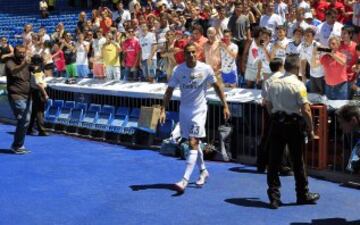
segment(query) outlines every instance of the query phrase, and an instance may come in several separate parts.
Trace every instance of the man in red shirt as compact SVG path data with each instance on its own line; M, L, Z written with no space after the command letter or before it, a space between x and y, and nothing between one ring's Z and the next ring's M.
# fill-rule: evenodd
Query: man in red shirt
M207 42L208 40L207 38L203 36L203 29L201 25L195 24L193 27L192 35L191 39L196 47L196 56L197 60L204 62L205 62L204 46Z
M327 1L323 0L314 0L312 6L312 8L314 8L316 13L315 15L317 19L321 20L319 21L324 21L326 16L325 13L328 8L329 4Z
M352 41L352 37L354 32L354 28L352 27L346 27L346 26L342 28L341 37L342 42L339 48L339 51L346 55L347 73L349 83L352 85L356 78L354 72L352 68L356 63L358 58L356 50L356 43Z
M344 23L345 17L345 8L344 4L336 0L331 0L329 5L327 9L329 9L333 8L337 10L338 14L337 21L341 23Z
M133 78L136 79L137 72L139 64L141 50L141 46L138 39L135 37L134 30L133 28L129 28L127 32L127 39L122 43L123 55L124 76L124 80L127 81L130 72L133 73Z

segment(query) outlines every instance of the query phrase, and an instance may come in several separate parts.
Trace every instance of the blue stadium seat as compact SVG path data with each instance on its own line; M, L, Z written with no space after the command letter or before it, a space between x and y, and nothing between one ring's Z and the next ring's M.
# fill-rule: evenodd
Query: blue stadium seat
M66 101L63 107L64 108L74 109L75 107L75 101Z
M53 104L53 100L52 99L48 99L45 106L44 115L46 116L48 112L48 111L52 105Z
M88 111L92 111L99 112L101 111L101 105L99 104L92 104L94 103L90 104L89 109L88 107Z
M165 139L170 137L171 133L173 130L175 126L175 121L171 119L166 119L164 124L160 124L159 122L157 129L157 133L156 137L161 140Z
M54 100L53 105L55 107L62 108L64 104L64 100Z
M101 112L114 114L115 112L115 107L110 105L103 105L101 109Z
M45 127L46 127L51 130L55 129L54 128L54 126L60 112L60 108L55 106L51 106L47 112L46 116L44 117Z
M76 108L72 110L69 118L67 126L68 126L66 131L69 133L77 133L77 127L78 127L80 122L83 118L84 109L78 109ZM73 128L75 129L72 129Z
M126 122L124 128L124 132L127 134L131 135L135 133L135 129L138 125L138 120L140 116L140 108L132 108L132 109L127 121Z
M88 104L87 103L77 102L76 101L75 109L83 109L83 111L86 111L88 106Z

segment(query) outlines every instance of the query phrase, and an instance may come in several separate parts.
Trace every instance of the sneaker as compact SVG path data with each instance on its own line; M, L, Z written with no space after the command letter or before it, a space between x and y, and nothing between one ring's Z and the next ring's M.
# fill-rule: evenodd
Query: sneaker
M309 204L316 204L316 201L320 199L320 194L316 193L309 193L311 192L308 193L301 197L297 197L297 203L298 205Z
M207 178L208 180L209 175L208 171L205 169L201 171L199 178L196 182L196 185L199 186L203 186L206 182Z
M49 133L45 132L39 132L38 136L49 136Z
M175 188L178 192L182 193L183 191L184 193L186 186L187 188L188 182L184 177L182 180L176 183L175 184Z
M19 147L21 148L17 148L11 147L11 151L15 154L23 155L24 154L30 153L30 151L26 150L27 149L23 146Z

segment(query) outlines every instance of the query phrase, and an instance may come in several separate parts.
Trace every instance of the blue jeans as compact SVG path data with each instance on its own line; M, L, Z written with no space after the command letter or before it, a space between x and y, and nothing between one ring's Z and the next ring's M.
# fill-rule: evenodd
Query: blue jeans
M133 80L137 80L138 76L137 78L137 67L134 71L132 68L128 67L124 67L124 68L121 74L122 80L127 81L129 80L129 76L131 73L132 79Z
M32 101L29 99L13 100L9 95L9 102L15 117L17 121L16 130L14 136L14 140L12 146L14 149L19 148L23 146L24 145L25 137L30 120L31 116Z
M326 83L325 88L325 93L328 99L331 100L348 100L349 98L349 93L348 82L343 82L343 83L333 86L327 85Z
M145 80L150 77L155 78L156 76L157 62L156 58L155 61L153 58L151 65L148 65L147 60L142 60L141 63L141 67L143 74L143 78L144 76Z

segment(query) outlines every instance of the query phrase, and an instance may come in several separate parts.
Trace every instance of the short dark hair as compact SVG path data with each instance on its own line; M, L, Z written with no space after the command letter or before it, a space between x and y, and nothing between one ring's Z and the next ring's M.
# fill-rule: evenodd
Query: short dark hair
M350 122L353 117L359 118L360 120L360 105L358 104L348 104L341 107L341 108L336 111L336 115L342 119L347 122Z
M272 32L268 29L264 27L263 27L260 32L261 34L264 33L268 35L270 38L272 36Z
M300 59L298 54L291 54L287 56L286 55L285 64L284 62L284 67L285 71L289 72L295 69L299 69L300 63Z
M304 32L304 30L299 26L297 27L293 30L293 36L296 32L300 32L302 35ZM311 27L310 29L312 29ZM314 34L315 36L315 33Z
M351 39L353 35L354 34L355 30L353 26L344 26L342 29L342 31L346 31L350 36Z
M270 68L273 73L274 73L280 70L280 69L283 65L283 60L280 58L274 58L270 61L269 66Z
M223 31L223 34L230 33L232 36L232 32L230 30L226 29Z
M335 8L331 8L326 11L326 16L333 15L338 15L338 13L336 9Z
M254 38L258 38L260 36L261 28L260 26L255 26L252 30L252 37Z
M310 28L306 28L304 32L305 33L311 33L314 37L316 33L316 32L313 28L309 27Z
M203 27L199 24L194 24L192 28L192 32L196 30L198 31L203 35L204 35L204 31Z
M190 42L186 44L184 48L184 52L186 52L187 49L192 46L195 47L196 47L194 43L195 42L190 41Z
M281 30L285 31L285 33L287 29L286 28L284 25L280 25L276 27L276 31Z

